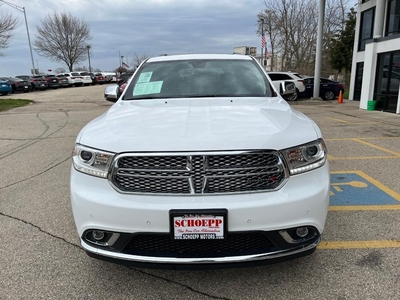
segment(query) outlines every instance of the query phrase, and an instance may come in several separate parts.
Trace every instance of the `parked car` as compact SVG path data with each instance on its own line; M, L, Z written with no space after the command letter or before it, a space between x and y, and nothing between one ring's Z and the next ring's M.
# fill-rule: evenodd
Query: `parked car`
M49 74L51 75L45 75L44 77L48 84L48 87L51 88L56 89L60 87L61 86L57 77L55 76L57 75L53 75Z
M79 73L73 72L69 72L71 73L60 73L56 75L64 75L68 79L70 86L81 86L83 85L83 81Z
M339 96L340 91L344 92L344 84L342 83L331 80L324 78L320 78L320 91L319 95L322 99L327 100L332 100ZM313 97L314 91L314 77L306 77L304 78L306 89L303 95L305 97Z
M48 84L44 78L43 75L19 75L15 77L17 78L28 81L29 82L31 86L31 90L45 90L48 88Z
M8 81L2 80L0 78L0 94L5 95L7 95L12 92L12 88Z
M299 96L303 94L305 91L305 84L304 80L298 73L290 72L284 72L270 71L272 72L268 72L268 75L277 87L282 81L289 81L294 83L296 87L296 93L290 96L286 97L284 98L289 101L293 101L297 100Z
M103 73L90 73L92 77L93 83L94 84L99 84L101 85L105 83L105 79L103 75L101 74Z
M122 85L124 83L128 82L128 80L132 77L133 73L122 73L118 76L117 83L118 85Z
M117 77L116 73L107 72L103 72L102 74L105 79L105 83L110 83L117 82Z
M193 55L161 56L148 59L138 68L119 99L102 115L85 125L77 137L72 156L70 191L74 220L83 249L92 257L120 263L143 266L203 267L239 263L260 263L288 259L311 254L321 240L328 212L330 189L330 178L326 147L321 132L316 123L290 106L281 96L296 92L292 82L283 82L277 90L253 56L221 54L207 55ZM115 101L120 87L116 84L105 87L105 96Z
M57 76L56 74L56 77L58 80L60 84L60 87L64 87L63 88L71 86L70 85L68 79L68 78L63 75L58 74Z
M31 90L31 86L29 82L28 81L17 78L9 77L0 77L0 80L5 81L6 81L11 85L12 89L12 93L19 91L21 91L25 93L30 91Z
M78 72L78 73L82 79L83 81L83 85L88 86L92 84L92 79L89 73L87 72Z
M118 98L121 96L125 89L127 85L127 82L125 82L120 85L119 86L119 91Z

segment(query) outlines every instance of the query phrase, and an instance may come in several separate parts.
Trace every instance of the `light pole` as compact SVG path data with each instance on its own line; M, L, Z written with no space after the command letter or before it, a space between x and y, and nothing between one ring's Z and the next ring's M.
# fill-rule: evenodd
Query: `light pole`
M31 73L36 75L36 73L33 56L31 44L29 32L27 20L26 14L25 7L21 7L6 1L2 0L0 0L0 2L4 3L8 5L13 8L17 9L18 11L23 12L25 20L26 28L27 32L28 40L30 51L32 65L32 69Z
M88 58L89 68L89 73L91 73L91 69L90 54L90 50L91 46L89 45L87 45Z

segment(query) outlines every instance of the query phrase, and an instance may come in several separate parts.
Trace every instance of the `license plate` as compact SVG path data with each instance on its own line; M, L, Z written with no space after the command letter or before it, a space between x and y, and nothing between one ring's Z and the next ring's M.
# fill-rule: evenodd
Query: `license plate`
M44 87L44 84L40 84L41 87Z
M185 210L170 210L170 227L171 237L175 240L208 239L226 239L227 217L227 209L218 209L216 210L193 210L189 211Z
M28 89L30 87L28 86L24 86L25 89Z

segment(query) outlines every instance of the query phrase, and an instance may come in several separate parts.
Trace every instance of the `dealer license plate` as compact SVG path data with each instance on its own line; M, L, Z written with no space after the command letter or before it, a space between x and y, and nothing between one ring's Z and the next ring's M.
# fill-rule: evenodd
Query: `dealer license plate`
M226 238L227 214L225 209L221 209L219 210L198 210L192 211L172 210L170 211L171 235L173 239L178 240L207 239L222 239Z

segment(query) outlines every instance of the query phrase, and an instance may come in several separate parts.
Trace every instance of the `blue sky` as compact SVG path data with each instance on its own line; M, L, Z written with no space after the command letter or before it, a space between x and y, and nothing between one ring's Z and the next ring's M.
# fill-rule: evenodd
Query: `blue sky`
M36 28L44 17L53 12L70 12L74 17L82 18L90 24L91 32L91 67L107 71L117 68L119 64L119 55L124 55L124 61L129 63L135 54L139 55L144 54L155 56L162 54L195 53L232 53L235 46L254 46L260 49L260 37L256 35L257 25L257 14L265 8L261 0L119 0L5 0L20 7L25 7L31 43L35 40ZM13 76L30 73L32 65L24 17L22 12L3 4L0 8L0 12L11 13L18 18L20 23L8 48L2 52L6 55L0 58L0 76ZM34 65L44 72L61 67L68 69L63 63L51 61L38 55L33 48ZM88 67L88 60L79 65Z

